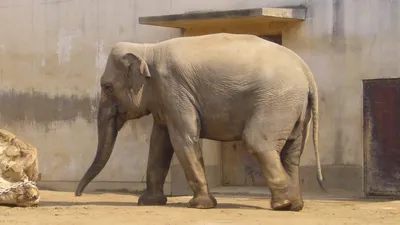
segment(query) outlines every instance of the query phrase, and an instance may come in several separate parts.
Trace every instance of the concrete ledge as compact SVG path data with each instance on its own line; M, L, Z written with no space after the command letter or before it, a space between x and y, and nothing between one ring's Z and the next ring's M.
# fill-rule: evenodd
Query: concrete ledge
M322 172L324 176L325 181L324 185L328 191L330 190L334 193L359 196L364 196L363 189L363 170L362 166L354 165L328 165L326 166L322 166ZM300 166L300 176L301 188L305 191L311 193L321 193L321 190L319 186L317 181L316 168L315 166Z
M220 186L222 187L212 188L209 190L216 196L242 196L263 197L270 197L271 193L267 187L257 186ZM323 192L311 192L308 190L302 190L302 195L304 199L336 199L334 200L343 199L354 199L363 198L366 196L356 194L346 191L334 189L329 189L329 191L325 193Z
M97 181L93 181L86 187L83 194L98 191L122 191L136 193L140 193L146 189L146 183L142 182L119 182ZM79 182L69 181L39 181L38 184L39 189L52 190L57 191L61 191L74 192ZM165 183L164 188L164 194L169 195L171 194L171 183Z
M361 166L349 165L323 166L323 172L325 179L325 186L328 192L324 193L319 187L316 178L316 170L314 166L302 166L300 169L301 173L300 176L302 192L306 197L320 196L328 198L334 198L363 197L363 171ZM267 196L270 194L269 190L265 185L229 186L221 186L221 169L219 165L208 165L206 168L206 175L209 186L211 192L215 194L244 195L256 195ZM84 193L88 193L96 191L125 191L139 194L146 188L145 183L141 182L111 182L93 181L87 187ZM175 196L182 195L187 195L191 196L193 194L187 183L186 179L180 164L171 165L172 183L166 183L164 187L164 191L166 195L171 195ZM69 191L74 192L78 182L68 181L42 181L38 183L39 189L46 189L58 191Z
M212 31L205 32L207 33L214 32L222 32L217 28L224 28L223 32L239 32L244 29L250 32L248 27L255 26L256 30L268 25L268 29L272 29L274 33L278 32L285 27L290 22L302 21L306 19L306 7L295 7L291 8L287 8L259 8L222 11L211 11L195 12L180 14L165 15L157 16L139 17L139 24L165 27L180 28L186 30L192 30L193 35L200 32L199 30L205 28Z
M315 166L300 166L300 179L302 192L306 196L312 196L341 197L360 197L364 196L363 189L363 172L361 166L351 165L335 165L331 166L322 166L325 182L324 186L327 190L326 193L322 191L318 184L316 177L316 170ZM234 186L222 186L221 183L220 168L217 166L206 166L206 174L211 192L217 194L230 194L269 195L269 189L264 185L260 185L260 181L266 178L259 178L260 180L254 185L250 184ZM192 195L192 192L187 184L187 182L180 165L175 165L170 169L172 169L171 173L174 174L171 187L172 191L172 195Z

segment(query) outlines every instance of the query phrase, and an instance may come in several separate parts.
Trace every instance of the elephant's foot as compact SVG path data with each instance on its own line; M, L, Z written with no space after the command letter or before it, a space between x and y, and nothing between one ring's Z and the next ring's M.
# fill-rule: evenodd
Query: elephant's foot
M289 200L288 193L288 189L284 188L286 189L272 191L271 208L274 210L290 210L292 206L292 201Z
M198 196L194 197L189 201L188 206L190 208L207 209L216 207L217 203L216 198L211 195L205 195L207 196L201 195L203 196Z
M297 186L292 186L292 187L289 192L289 198L292 203L291 207L290 208L291 211L300 211L303 209L304 205L304 204L301 193L300 189L297 184Z
M302 199L301 198L299 199L292 200L292 205L291 203L290 211L296 211L298 212L302 210L304 206L304 203Z
M291 209L291 205L292 205L291 201L290 201L286 199L284 200L271 200L271 208L274 210L278 210L276 211L282 210L287 211Z
M145 194L141 196L140 197L138 201L138 205L141 206L150 206L161 205L165 205L167 202L167 197L163 195L155 195Z

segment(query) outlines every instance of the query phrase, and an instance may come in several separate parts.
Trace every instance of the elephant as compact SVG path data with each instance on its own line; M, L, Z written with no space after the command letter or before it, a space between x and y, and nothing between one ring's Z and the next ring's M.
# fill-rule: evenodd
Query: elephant
M97 152L93 161L76 188L75 196L81 196L83 190L100 172L109 160L119 131L127 121L137 119L151 114L153 122L149 146L145 193L139 197L138 205L165 205L167 201L163 188L173 155L175 154L184 171L188 184L193 192L193 196L186 207L205 209L214 208L217 204L215 197L211 194L206 180L204 162L199 142L200 138L218 141L243 141L247 149L258 160L266 179L266 184L271 192L270 206L273 210L300 211L304 206L299 183L299 170L300 158L306 144L312 116L314 149L317 165L317 179L322 189L323 180L318 149L318 93L317 86L310 68L298 55L288 48L249 34L216 33L186 37L178 37L154 43L117 42L110 51L105 68L100 80L101 92L97 117L98 137Z

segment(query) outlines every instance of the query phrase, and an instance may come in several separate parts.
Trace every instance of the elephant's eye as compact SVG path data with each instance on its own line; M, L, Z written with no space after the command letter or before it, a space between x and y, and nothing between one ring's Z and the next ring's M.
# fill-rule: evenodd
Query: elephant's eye
M112 84L108 83L102 85L103 87L103 89L106 94L110 94L114 92L113 91L114 89Z

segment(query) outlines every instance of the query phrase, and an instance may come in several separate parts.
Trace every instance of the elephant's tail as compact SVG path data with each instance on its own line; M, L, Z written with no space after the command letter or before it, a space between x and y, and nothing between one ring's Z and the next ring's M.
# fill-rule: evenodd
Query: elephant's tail
M310 92L309 95L311 102L312 119L313 129L313 139L315 154L317 166L317 179L321 189L326 190L323 186L324 180L322 173L319 150L318 136L319 130L318 100L318 90L312 74L309 68L308 70L308 75Z
M313 134L313 141L315 153L317 168L317 178L319 185L322 190L326 191L323 185L324 181L324 178L322 174L322 170L321 166L318 141L319 125L319 121L318 94L318 90L313 74L311 70L303 59L292 50L286 48L286 50L292 53L299 60L308 81L309 85L309 102L308 107L310 107L312 114ZM308 134L308 128L306 133Z

